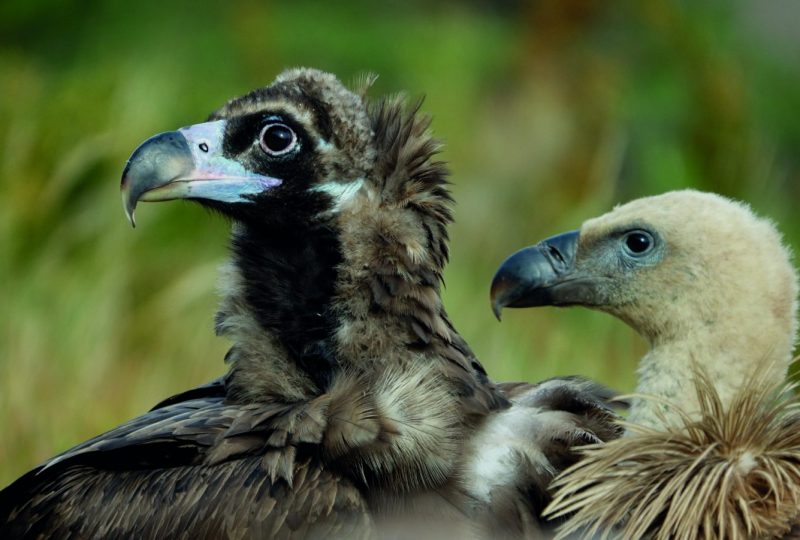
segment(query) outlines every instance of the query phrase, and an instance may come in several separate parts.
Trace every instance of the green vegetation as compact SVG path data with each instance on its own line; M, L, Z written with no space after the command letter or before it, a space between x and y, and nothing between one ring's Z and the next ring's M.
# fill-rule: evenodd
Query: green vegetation
M435 132L448 143L444 156L452 163L457 222L452 231L452 262L446 274L446 302L454 321L496 379L536 379L579 372L625 391L632 389L634 363L646 346L622 324L599 312L550 310L509 311L499 325L489 310L488 288L494 268L508 253L546 236L576 227L585 219L633 197L691 185L748 200L761 213L774 217L793 246L800 246L800 121L800 77L796 33L781 34L779 6L792 3L639 1L444 2L431 9L430 2L154 2L86 2L5 0L0 5L0 486L53 454L148 409L161 398L221 374L226 343L212 334L216 269L226 256L227 223L190 204L143 205L138 212L139 229L130 230L119 201L118 180L128 154L148 135L195 122L229 98L269 82L283 67L306 64L335 72L346 81L365 71L380 73L373 95L404 90L411 96L426 94Z

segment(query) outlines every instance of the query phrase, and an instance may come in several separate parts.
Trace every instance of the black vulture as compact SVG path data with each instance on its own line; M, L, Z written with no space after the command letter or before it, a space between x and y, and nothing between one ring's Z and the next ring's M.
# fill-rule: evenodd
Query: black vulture
M548 514L558 516L577 511L562 533L580 531L629 538L780 538L800 532L800 416L797 399L785 383L797 334L797 276L789 252L771 221L755 216L747 205L713 194L687 190L638 199L584 223L580 230L550 238L510 256L499 268L492 286L494 308L550 305L561 306L582 305L607 312L626 322L649 342L650 350L640 361L638 386L627 422L628 436L593 448L554 483L559 490Z
M332 75L307 68L285 71L270 85L228 102L204 123L153 136L132 153L122 177L123 204L132 221L137 202L191 199L228 217L233 223L230 264L225 268L223 299L216 320L216 332L232 341L228 372L222 379L162 401L155 409L47 461L0 492L0 537L343 537L438 534L436 528L423 528L416 515L443 525L448 534L505 529L521 533L537 528L538 513L550 498L544 487L557 472L574 460L573 444L617 437L602 389L586 381L565 379L538 385L495 385L448 318L439 295L443 268L448 258L447 228L452 216L446 165L435 157L441 145L428 133L429 119L397 97L368 102L362 93L348 90ZM507 452L496 451L492 436L521 416L527 416L527 448L509 444ZM489 474L477 454L488 452L499 476Z

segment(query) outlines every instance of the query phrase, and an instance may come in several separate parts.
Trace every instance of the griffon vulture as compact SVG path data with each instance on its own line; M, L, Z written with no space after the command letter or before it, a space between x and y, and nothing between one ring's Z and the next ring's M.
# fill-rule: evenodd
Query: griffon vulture
M544 240L509 257L498 270L491 288L495 310L509 307L582 305L607 312L626 322L647 340L651 350L640 360L638 385L627 422L628 436L593 448L555 482L556 499L547 512L554 517L576 512L561 532L630 538L779 538L800 532L800 418L792 389L785 386L797 328L797 277L790 254L771 221L756 217L746 205L714 194L686 190L636 200L583 224L580 230Z

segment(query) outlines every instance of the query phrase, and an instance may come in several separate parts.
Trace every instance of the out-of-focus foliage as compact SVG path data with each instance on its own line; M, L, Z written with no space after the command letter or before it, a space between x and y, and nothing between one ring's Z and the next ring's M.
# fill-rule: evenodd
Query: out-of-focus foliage
M635 362L646 345L622 324L601 313L578 310L508 311L501 325L490 314L487 289L495 267L507 254L542 237L577 227L585 219L630 198L690 185L744 199L779 223L791 245L800 246L800 35L796 31L800 5L792 0L757 1L575 0L480 2L341 2L189 1L89 2L6 0L0 4L0 434L0 486L52 454L148 409L159 399L222 373L226 342L212 335L216 269L226 256L227 223L191 204L142 205L136 231L126 223L119 200L118 179L128 153L148 135L199 121L227 99L270 81L284 66L309 65L332 71L349 81L365 70L380 73L373 95L404 90L411 96L428 95L424 108L434 115L434 131L448 143L445 153L453 168L458 221L452 230L452 262L446 274L446 300L453 319L496 379L537 379L578 372L628 392L633 387Z

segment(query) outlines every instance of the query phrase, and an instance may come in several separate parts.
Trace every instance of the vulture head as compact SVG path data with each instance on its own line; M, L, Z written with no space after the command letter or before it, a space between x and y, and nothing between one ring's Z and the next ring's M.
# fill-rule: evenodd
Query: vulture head
M800 414L784 379L791 361L797 326L797 276L789 254L772 222L754 215L746 205L717 195L688 190L635 200L583 224L580 230L553 237L515 253L500 265L491 289L495 311L508 307L583 305L618 316L648 340L651 348L640 362L638 388L626 426L628 437L587 448L583 458L563 473L552 486L558 491L547 513L557 518L573 513L561 535L574 533L663 538L780 538L800 522Z
M372 124L360 96L345 89L333 75L312 70L293 70L280 75L273 84L232 100L210 115L209 121L151 137L137 148L128 161L122 176L122 195L124 208L132 222L138 201L190 199L220 211L237 222L253 227L268 227L276 237L309 222L321 221L319 216L358 191L374 168L375 154Z
M326 391L342 370L365 370L370 363L392 364L398 350L416 357L457 339L439 300L441 273L448 256L446 228L451 219L450 197L445 187L447 174L444 164L434 159L440 145L428 132L429 119L397 98L368 103L360 93L350 91L332 75L312 69L291 69L280 75L273 84L228 102L211 115L208 122L153 136L132 153L122 177L122 202L131 221L138 202L189 199L223 214L233 221L232 259L222 278L224 299L217 318L217 331L235 342L228 359L234 366L229 385L246 399L258 400L263 395L300 399ZM481 365L470 357L463 368L469 386L489 404L503 401L491 388Z
M497 314L503 307L556 306L580 305L608 312L626 322L649 342L652 351L641 361L639 391L676 401L685 409L692 409L694 386L688 383L694 362L702 366L714 382L725 404L755 371L768 372L774 385L783 382L791 359L797 326L797 279L790 256L772 222L756 217L746 205L713 194L687 190L634 200L583 224L580 230L549 238L510 256L497 271L492 286L492 303ZM635 404L630 415L633 422L660 425L660 421Z

